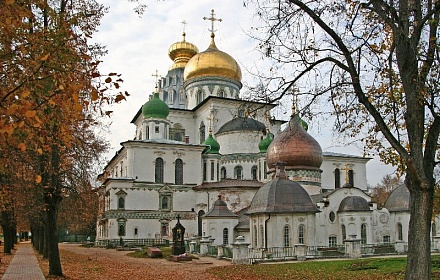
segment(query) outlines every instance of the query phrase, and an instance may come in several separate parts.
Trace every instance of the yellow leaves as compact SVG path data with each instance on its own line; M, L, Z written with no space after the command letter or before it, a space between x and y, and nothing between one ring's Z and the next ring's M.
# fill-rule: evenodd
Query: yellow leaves
M45 61L49 58L50 54L49 53L47 54L41 58L40 59L41 61Z
M5 1L6 5L10 5L14 4L15 0L7 0Z
M19 143L17 147L23 152L26 151L26 146L22 141L20 144Z
M25 116L28 118L32 118L36 116L37 112L38 111L32 110L28 110L27 112L26 110Z
M37 148L37 150L36 150L38 154L42 155L43 154L43 150L41 148Z
M15 103L10 106L9 107L6 112L9 115L15 114L16 113L18 109L18 105Z
M74 109L79 112L82 111L82 105L78 103L77 102L74 106Z
M21 98L23 98L23 99L27 97L31 94L30 91L26 91L21 94Z
M41 183L42 179L43 178L39 175L37 175L35 179L35 181L37 184Z
M10 125L5 125L1 127L0 126L0 131L1 133L5 133L8 134L9 138L12 135L15 129L14 125L12 124L8 124Z

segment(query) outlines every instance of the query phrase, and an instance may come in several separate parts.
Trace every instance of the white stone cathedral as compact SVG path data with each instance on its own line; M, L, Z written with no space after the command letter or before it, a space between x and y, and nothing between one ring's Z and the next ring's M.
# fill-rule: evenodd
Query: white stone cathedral
M275 104L245 101L240 99L242 73L236 60L216 47L214 32L211 36L209 47L200 53L196 46L186 41L184 32L182 40L171 45L167 54L174 62L165 77L161 78L152 97L139 110L133 119L135 137L122 143L122 147L107 165L99 178L102 183L99 189L100 211L97 223L97 243L102 244L120 239L131 240L160 238L171 239L171 231L179 216L188 238L210 236L215 244L231 245L239 234L243 236L251 248L288 247L298 244L309 246L340 246L350 234L367 244L406 242L409 217L409 191L404 187L397 188L383 208L378 210L367 192L366 164L371 159L358 156L322 152L320 144L306 132L307 126L294 111L289 122L277 120L269 115Z

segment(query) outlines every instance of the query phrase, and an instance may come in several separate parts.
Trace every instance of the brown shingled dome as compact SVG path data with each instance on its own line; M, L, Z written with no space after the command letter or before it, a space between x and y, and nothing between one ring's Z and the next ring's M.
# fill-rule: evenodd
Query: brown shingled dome
M294 115L289 122L286 128L272 141L267 150L267 162L268 166L272 171L277 162L284 162L287 170L297 169L318 170L322 163L323 159L322 150L318 142L310 135L306 132L299 122L300 119L298 115Z

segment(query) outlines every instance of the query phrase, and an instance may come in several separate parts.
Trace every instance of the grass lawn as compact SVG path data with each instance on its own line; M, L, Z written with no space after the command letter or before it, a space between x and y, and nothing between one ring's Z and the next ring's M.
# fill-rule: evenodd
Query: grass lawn
M373 258L354 260L337 260L309 261L285 264L238 265L221 268L213 268L208 270L209 273L214 275L221 279L243 279L262 280L275 279L279 280L288 279L321 279L319 280L330 279L340 280L349 279L403 279L406 262L406 258ZM440 256L436 255L432 257L432 268L433 274L432 279L440 279Z

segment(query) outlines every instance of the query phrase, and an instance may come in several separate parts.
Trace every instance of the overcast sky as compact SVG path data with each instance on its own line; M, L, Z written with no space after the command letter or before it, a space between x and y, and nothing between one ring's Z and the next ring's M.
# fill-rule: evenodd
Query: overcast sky
M99 28L99 32L95 33L93 40L106 46L108 53L103 59L101 73L118 72L124 81L122 89L128 91L130 95L127 100L111 108L114 112L112 116L110 130L107 137L111 145L111 150L107 157L110 159L120 147L120 143L134 137L135 126L129 123L136 113L147 100L154 89L155 79L154 75L157 69L160 76L165 76L172 62L168 55L168 49L170 45L182 39L183 26L182 22L185 21L186 40L196 45L202 52L209 46L211 21L203 20L203 17L210 17L212 8L216 18L221 18L222 22L215 22L216 35L215 40L218 48L234 57L241 66L244 81L251 81L252 77L246 70L256 68L256 63L260 58L260 54L255 50L256 42L252 41L247 34L252 26L258 26L257 18L253 18L254 10L243 6L243 2L238 0L206 0L200 1L188 0L144 1L149 4L141 18L134 11L135 4L131 3L127 0L98 0L110 9L104 17ZM309 127L309 133L317 139L324 151L344 153L362 156L362 150L359 145L353 145L347 146L345 142L334 136L330 129L332 124L322 119L313 121ZM393 172L393 168L383 165L376 158L367 163L367 175L368 183L373 186L380 182L384 175ZM279 118L287 119L290 113L285 110L278 110Z

